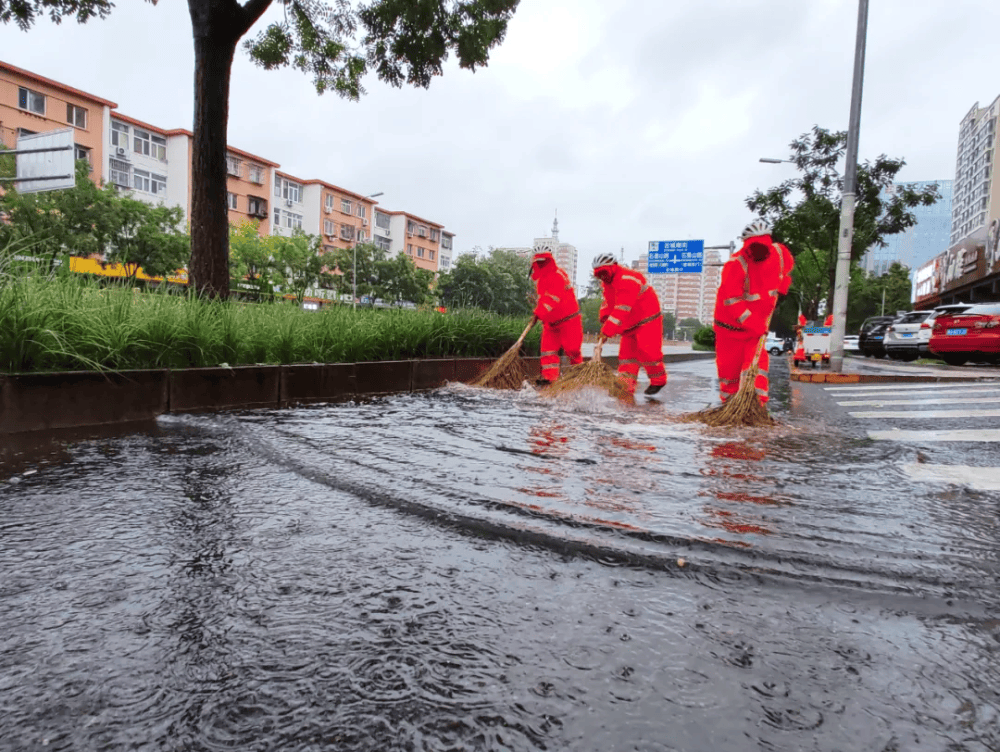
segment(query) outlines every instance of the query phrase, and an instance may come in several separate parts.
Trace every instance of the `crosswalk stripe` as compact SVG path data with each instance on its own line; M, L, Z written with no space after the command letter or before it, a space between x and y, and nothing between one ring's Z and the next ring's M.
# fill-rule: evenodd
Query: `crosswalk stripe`
M953 399L913 399L891 400L882 399L864 400L853 400L836 402L839 406L848 407L859 407L868 406L879 407L893 405L910 405L914 406L937 405L977 404L1000 403L1000 397L994 397L972 396L972 397Z
M873 440L898 441L916 443L949 442L1000 442L1000 429L965 429L943 430L905 430L894 429L890 430L868 431L868 437Z
M836 399L859 398L890 398L894 397L905 398L922 398L928 396L937 396L946 397L968 395L980 395L984 396L995 395L1000 395L1000 389L948 389L944 390L908 391L881 391L834 394L830 396Z
M824 391L835 392L860 392L869 391L874 392L885 391L936 390L969 389L975 390L984 389L995 389L1000 388L1000 382L963 382L955 383L936 382L932 383L908 384L891 383L881 384L869 384L849 386L825 387Z
M899 411L864 411L850 412L849 416L857 418L906 419L928 419L1000 417L1000 409L970 410L957 410L921 410Z
M1000 467L981 467L934 465L922 463L911 463L903 466L904 472L912 479L917 481L947 483L965 486L975 490L991 491L1000 490Z

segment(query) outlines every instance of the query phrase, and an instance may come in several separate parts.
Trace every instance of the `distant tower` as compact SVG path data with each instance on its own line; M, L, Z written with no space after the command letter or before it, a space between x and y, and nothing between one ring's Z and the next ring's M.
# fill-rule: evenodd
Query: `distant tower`
M556 214L554 220L552 230L552 238L558 242L558 226L557 209Z

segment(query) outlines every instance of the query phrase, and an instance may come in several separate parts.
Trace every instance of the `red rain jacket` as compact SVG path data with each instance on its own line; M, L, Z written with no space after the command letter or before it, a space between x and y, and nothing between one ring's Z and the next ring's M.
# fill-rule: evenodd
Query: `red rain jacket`
M553 325L571 317L580 311L573 287L566 273L553 261L534 266L531 277L535 281L539 299L533 314L545 324Z
M714 317L717 328L759 337L767 333L768 320L777 302L778 295L787 293L792 281L790 274L795 263L786 246L773 242L769 235L748 238L744 244L723 267L720 286L717 295ZM765 260L756 263L751 257L749 247L752 242L760 242L768 246L771 252Z
M603 323L601 334L606 337L613 337L653 320L661 314L660 302L655 291L640 272L617 265L612 266L613 274L611 281L607 283L602 282L604 302L600 311L600 318Z

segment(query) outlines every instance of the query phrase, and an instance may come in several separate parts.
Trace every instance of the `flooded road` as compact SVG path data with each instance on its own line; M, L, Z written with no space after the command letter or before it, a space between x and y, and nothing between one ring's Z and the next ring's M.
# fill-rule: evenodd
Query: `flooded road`
M876 440L853 418L793 384L775 358L772 410L784 425L776 431L719 431L670 420L715 399L712 361L673 364L662 401L627 407L595 394L551 402L532 391L501 395L460 386L361 403L207 416L168 416L144 432L78 442L0 468L0 749L261 750L1000 750L1000 614L997 492L923 480L911 467L941 462L981 466L992 448L932 447Z

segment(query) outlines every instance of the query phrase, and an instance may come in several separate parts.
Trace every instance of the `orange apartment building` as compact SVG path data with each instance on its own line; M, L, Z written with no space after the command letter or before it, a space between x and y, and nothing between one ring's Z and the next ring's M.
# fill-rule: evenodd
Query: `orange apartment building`
M75 132L76 158L90 162L92 179L100 183L105 156L105 131L110 111L117 107L116 103L79 90L0 61L0 142L13 149L20 133L27 135L73 127Z
M349 249L356 243L370 242L372 238L372 226L378 201L319 179L305 181L306 232L322 236L323 249L327 252L337 249Z
M14 147L18 133L34 133L74 127L77 134L77 157L91 163L93 181L111 183L141 200L180 207L190 216L193 133L185 129L165 129L118 112L117 104L0 61L0 141ZM227 155L228 216L231 225L250 220L258 223L259 233L288 235L299 229L309 234L321 236L324 249L349 248L359 242L373 242L390 252L407 254L419 268L439 271L443 241L451 246L453 234L442 235L443 226L404 211L387 212L377 209L378 201L320 179L303 180L280 170L279 163L230 146ZM451 247L443 250L450 264Z

